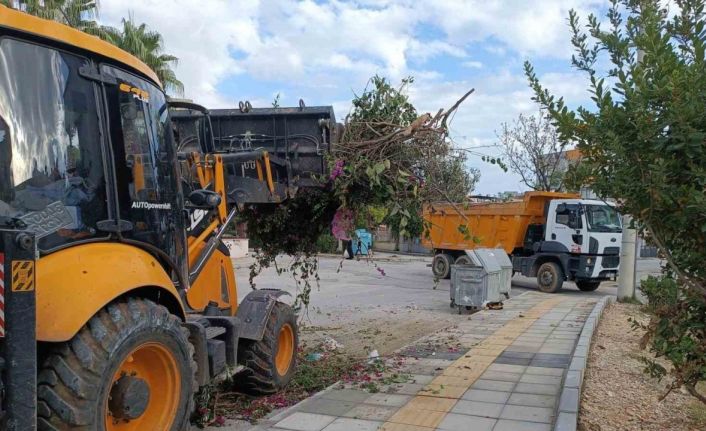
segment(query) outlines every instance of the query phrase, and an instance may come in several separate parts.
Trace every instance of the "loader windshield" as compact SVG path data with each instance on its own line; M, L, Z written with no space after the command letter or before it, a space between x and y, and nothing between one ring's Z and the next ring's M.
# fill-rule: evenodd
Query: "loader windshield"
M79 75L79 68L87 62L80 57L45 47L3 37L0 41L0 219L5 220L20 220L38 235L40 248L46 250L61 246L69 242L96 237L95 222L106 218L104 174L96 99L93 84Z

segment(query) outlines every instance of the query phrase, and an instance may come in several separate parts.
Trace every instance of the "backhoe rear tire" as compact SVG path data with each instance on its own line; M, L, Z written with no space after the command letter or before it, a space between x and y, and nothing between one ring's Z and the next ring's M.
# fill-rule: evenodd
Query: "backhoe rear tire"
M188 332L182 327L180 319L169 312L165 307L144 299L128 299L108 305L100 311L69 341L57 345L47 354L38 375L38 429L43 430L87 430L96 431L129 430L181 431L187 429L194 404L193 395L197 388L195 376L196 366L193 360L194 349L188 340Z
M289 383L294 375L298 345L298 331L295 313L289 305L277 301L268 320L263 339L259 341L245 341L240 344L238 353L239 362L246 368L234 377L235 388L243 393L256 396L267 395L277 392Z

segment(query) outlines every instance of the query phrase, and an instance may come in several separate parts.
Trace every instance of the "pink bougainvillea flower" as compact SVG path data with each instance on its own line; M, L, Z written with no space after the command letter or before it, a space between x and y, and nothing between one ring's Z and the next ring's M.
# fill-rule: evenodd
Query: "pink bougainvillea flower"
M344 170L343 170L345 163L343 160L337 160L335 163L334 167L331 172L330 176L330 180L333 181L344 173Z
M333 235L336 239L343 240L351 240L347 233L352 230L353 226L353 214L351 210L346 208L339 208L334 216L331 227L331 231Z

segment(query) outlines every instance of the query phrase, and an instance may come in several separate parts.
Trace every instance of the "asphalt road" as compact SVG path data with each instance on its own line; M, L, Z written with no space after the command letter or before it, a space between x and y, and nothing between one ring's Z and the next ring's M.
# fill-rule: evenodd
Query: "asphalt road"
M354 319L374 309L403 309L407 308L449 314L449 280L441 280L436 286L430 269L431 257L407 256L377 253L374 259L345 260L335 257L319 257L319 288L312 291L310 310L324 310L324 312L310 313L311 325L330 325L333 315L339 319L349 316ZM278 275L275 269L271 268L262 272L255 280L258 288L264 287L283 289L295 295L297 290L296 282L288 273ZM240 300L251 290L248 281L250 258L234 259ZM617 295L617 286L615 282L604 282L595 292L580 292L572 282L564 282L564 291L578 295ZM536 290L536 280L516 275L512 281L511 296L516 296L528 290ZM659 261L655 259L638 260L638 272L642 275L659 270ZM289 258L285 257L278 260L279 267L288 267Z

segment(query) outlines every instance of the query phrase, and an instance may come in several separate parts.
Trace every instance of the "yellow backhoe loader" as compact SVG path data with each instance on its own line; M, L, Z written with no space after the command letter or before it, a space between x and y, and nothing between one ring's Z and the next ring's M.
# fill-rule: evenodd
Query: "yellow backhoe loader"
M240 388L254 394L272 393L289 382L294 371L298 337L294 310L280 301L283 291L263 289L252 291L238 304L235 278L229 252L220 239L242 203L231 188L241 182L251 184L261 202L279 202L290 193L291 172L280 177L277 173L288 168L287 162L259 150L232 152L187 151L175 145L168 100L155 73L139 60L112 45L68 27L0 6L0 407L0 430L181 430L188 427L195 392L229 367L245 367L237 377ZM257 176L239 179L233 166L245 163L256 167Z

